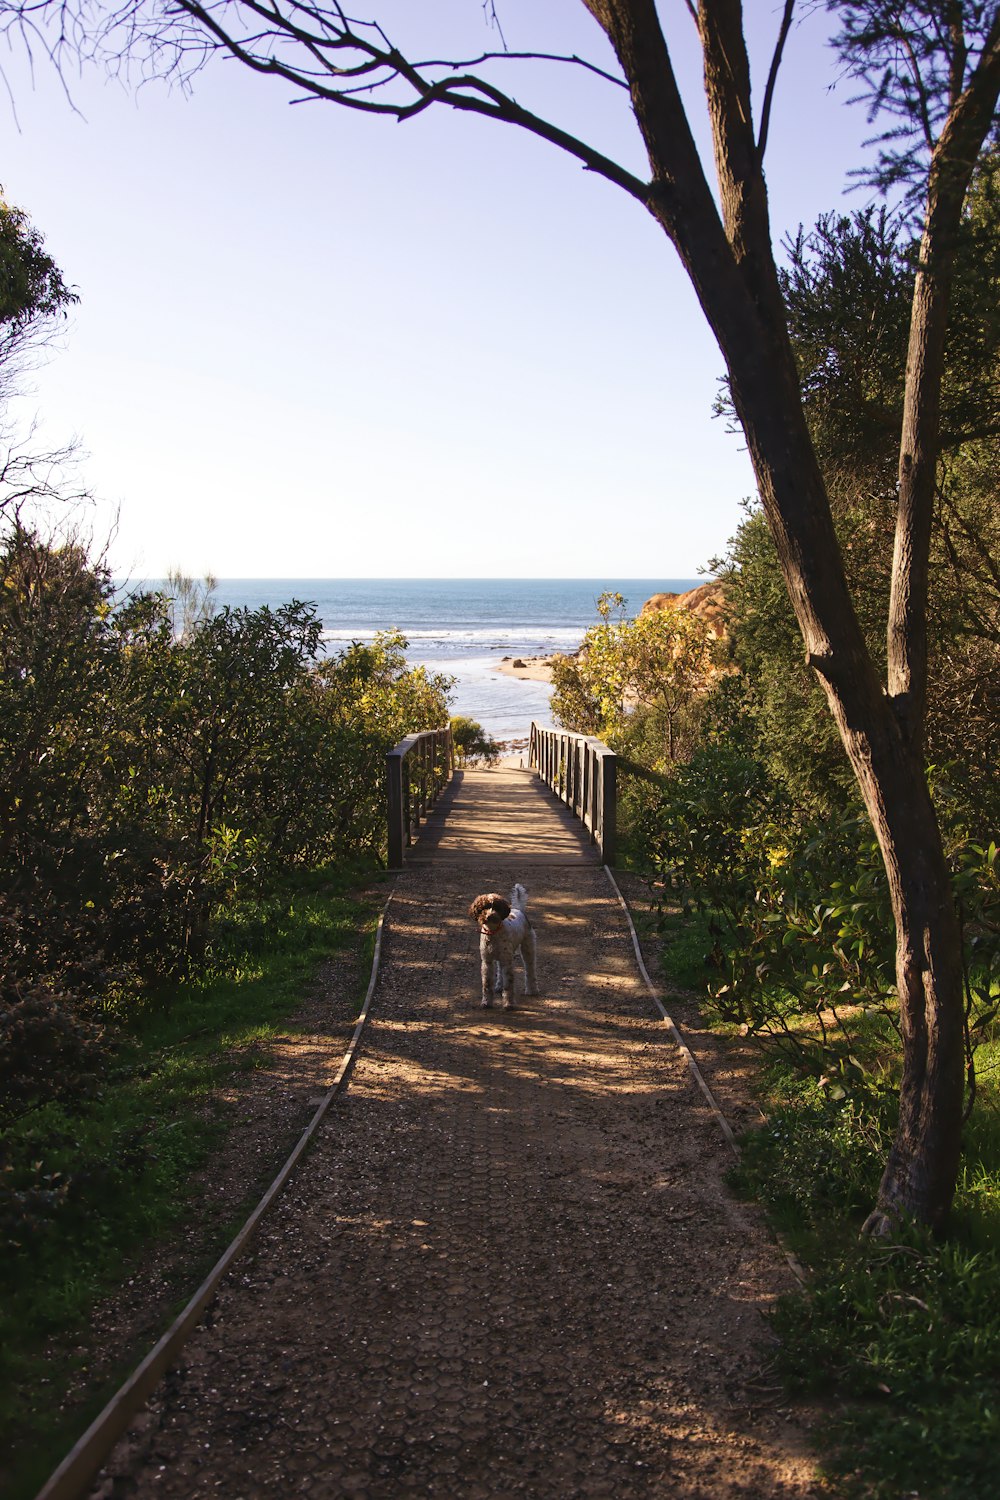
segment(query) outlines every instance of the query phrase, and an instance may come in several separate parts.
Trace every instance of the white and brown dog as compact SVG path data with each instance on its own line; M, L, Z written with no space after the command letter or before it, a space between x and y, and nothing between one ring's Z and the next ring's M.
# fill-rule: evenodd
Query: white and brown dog
M495 991L502 992L504 1007L511 1010L514 1004L514 960L519 951L524 966L527 994L538 994L536 972L536 937L526 911L527 893L522 885L515 883L509 901L497 893L480 894L471 904L468 915L479 926L482 988L482 1007L490 1008Z

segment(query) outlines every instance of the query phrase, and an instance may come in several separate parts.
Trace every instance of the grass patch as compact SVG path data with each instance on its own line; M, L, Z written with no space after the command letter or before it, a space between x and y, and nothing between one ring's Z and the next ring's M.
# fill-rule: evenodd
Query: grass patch
M679 908L667 907L662 912L657 923L661 945L659 962L662 972L678 985L705 994L708 981L708 963L713 941L707 916L699 911L684 911Z
M118 1026L114 1055L94 1093L71 1104L52 1101L25 1113L0 1132L0 1163L4 1173L0 1228L8 1245L0 1270L0 1453L16 1456L0 1462L0 1477L9 1500L30 1496L52 1468L53 1459L96 1412L138 1350L121 1350L122 1365L69 1421L58 1416L66 1390L87 1383L87 1320L96 1304L126 1284L127 1270L151 1244L180 1234L193 1212L192 1178L220 1145L229 1123L216 1095L245 1088L248 1074L265 1063L267 1045L298 1007L321 962L340 952L358 964L360 1009L370 968L376 901L360 902L350 891L357 875L326 871L299 878L276 896L240 902L216 925L209 968L197 979L144 998ZM243 1218L229 1207L206 1236L207 1267ZM179 1308L197 1282L186 1280L173 1291Z
M845 1494L884 1500L913 1495L925 1500L971 1500L1000 1492L1000 1134L1000 1097L989 1073L981 1079L978 1103L965 1131L963 1167L949 1236L940 1240L913 1229L890 1246L858 1237L873 1200L895 1123L895 1099L891 1089L866 1087L834 1101L823 1088L772 1065L766 1078L769 1101L768 1124L747 1137L735 1184L764 1203L774 1223L811 1271L808 1290L781 1299L773 1323L780 1340L778 1368L790 1391L820 1397L830 1414L821 1436L828 1469Z
M794 1390L843 1401L827 1427L831 1471L840 1478L845 1492L878 1500L898 1500L899 1495L977 1500L1000 1489L1000 1404L996 1379L1000 1370L1000 1261L995 1252L977 1254L955 1240L940 1244L915 1234L889 1247L857 1243L819 1265L809 1296L785 1299L776 1312L774 1326L781 1340L781 1365L786 1381Z

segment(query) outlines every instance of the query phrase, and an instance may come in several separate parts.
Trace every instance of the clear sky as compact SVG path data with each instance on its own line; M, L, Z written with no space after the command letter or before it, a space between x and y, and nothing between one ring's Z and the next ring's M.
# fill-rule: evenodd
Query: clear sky
M754 482L742 446L710 412L723 364L669 243L636 202L537 139L491 122L438 110L402 126L315 102L290 107L291 89L218 60L198 77L189 96L156 83L133 94L95 71L67 79L73 107L51 68L15 49L3 61L10 91L0 180L9 200L27 209L79 298L58 353L33 376L23 415L37 413L50 443L80 438L88 482L102 499L90 522L100 538L120 516L110 553L116 571L154 578L170 567L222 576L691 576L725 545ZM776 236L854 201L842 195L867 125L825 44L826 16L815 13L791 34L776 103L766 164ZM547 66L518 81L516 93L641 171L637 133L622 90ZM510 49L551 48L608 60L598 28L575 0L521 0L497 4ZM433 0L424 6L426 51L492 47L480 0ZM677 65L699 107L693 27L682 0L660 0ZM750 0L757 86L763 83L781 5ZM399 6L370 3L380 18Z

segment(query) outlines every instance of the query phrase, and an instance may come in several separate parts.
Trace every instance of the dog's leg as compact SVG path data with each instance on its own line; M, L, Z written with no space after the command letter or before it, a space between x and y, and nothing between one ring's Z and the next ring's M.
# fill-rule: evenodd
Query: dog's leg
M481 957L481 974L482 996L481 1004L484 1009L492 1007L495 961L482 952Z
M515 984L514 955L511 955L510 959L503 963L503 1002L505 1009L510 1010L514 1008L514 988Z
M503 989L503 973L500 961L496 961L493 966L494 970L494 994L501 994Z
M536 962L536 941L534 932L529 926L521 945L521 956L525 971L526 993L533 996L539 994L537 981Z

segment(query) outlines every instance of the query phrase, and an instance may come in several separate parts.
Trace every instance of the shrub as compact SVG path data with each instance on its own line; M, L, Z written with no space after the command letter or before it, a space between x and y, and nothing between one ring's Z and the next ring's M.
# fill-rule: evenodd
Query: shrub
M91 1091L108 1052L103 1028L75 1013L73 997L62 996L40 984L23 996L14 992L0 997L0 1120L57 1095L68 1096Z
M53 543L14 522L0 544L0 1001L3 1013L0 1064L14 1102L77 1090L101 1055L89 1023L131 1004L152 984L203 963L218 910L246 891L267 888L296 866L385 856L384 769L386 751L406 733L444 723L450 680L406 665L404 638L393 632L319 662L321 626L312 606L295 600L278 608L212 610L207 596L177 632L171 601L158 593L117 598L106 569L79 542Z
M489 767L498 764L500 757L500 746L478 722L466 716L453 716L450 721L456 761L461 766L483 764Z

